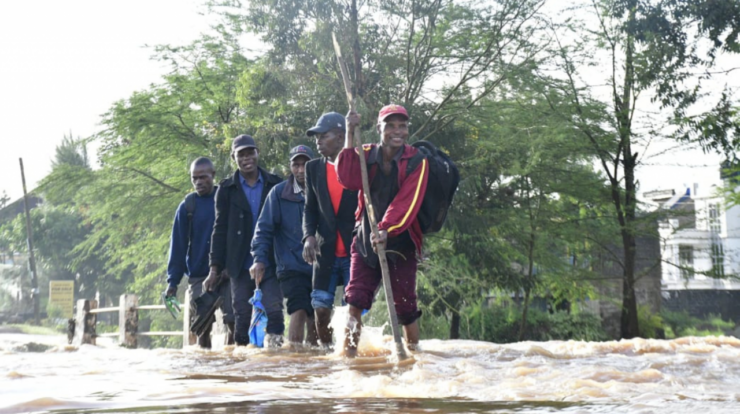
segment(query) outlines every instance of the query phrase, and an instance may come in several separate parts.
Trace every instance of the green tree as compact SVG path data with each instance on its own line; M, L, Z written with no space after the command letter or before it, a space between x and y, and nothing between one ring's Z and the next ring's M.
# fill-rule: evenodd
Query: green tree
M571 19L553 24L554 63L559 75L542 69L543 78L551 78L549 89L567 92L570 102L566 105L552 106L575 126L584 144L590 146L595 152L609 185L616 220L620 229L623 254L623 295L621 333L625 339L639 335L637 308L634 286L640 275L635 272L636 237L641 227L638 215L636 171L640 163L638 147L660 136L698 145L708 151L719 151L732 155L738 146L738 128L728 91L724 91L707 110L702 110L700 104L706 104L704 81L718 75L711 70L720 54L740 52L737 40L740 5L732 0L718 1L668 0L658 1L636 0L593 0L578 9L592 14L594 25L579 24ZM660 108L657 119L651 112L639 110L643 101L651 102ZM597 94L597 86L608 85L608 95ZM601 108L600 115L589 108Z
M57 146L55 152L55 158L52 162L52 168L64 165L86 168L90 168L87 150L87 146L81 138L73 138L71 131L69 135L64 135L62 144Z
M344 89L332 46L331 34L335 31L345 51L356 96L360 98L359 108L368 130L374 125L372 114L383 105L392 102L404 104L412 113L415 138L434 137L482 99L496 91L504 80L518 69L532 64L539 49L540 23L536 17L543 1L498 0L493 2L474 1L461 4L436 0L397 2L344 3L328 0L318 2L271 0L252 1L247 3L230 0L209 1L210 9L223 16L224 26L236 33L247 33L259 37L268 46L263 72L285 74L270 76L270 84L279 83L285 96L282 100L303 116L297 120L309 126L321 112L346 108ZM263 85L263 82L247 82L253 85ZM268 97L257 94L267 101Z

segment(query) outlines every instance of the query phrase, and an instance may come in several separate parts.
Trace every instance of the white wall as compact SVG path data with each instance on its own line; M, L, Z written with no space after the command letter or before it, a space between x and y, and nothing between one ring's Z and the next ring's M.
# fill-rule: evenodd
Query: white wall
M664 261L662 268L662 281L663 289L740 289L740 281L734 281L729 279L721 280L716 280L708 276L697 274L687 282L681 275L681 270L671 264L680 264L679 246L691 246L693 250L693 267L696 272L708 272L712 270L712 239L718 236L722 243L724 254L724 268L726 276L735 275L740 276L740 206L734 206L725 211L724 199L716 197L695 197L694 202L696 221L696 229L678 229L678 221L674 218L660 224L659 231L663 244L662 257ZM721 227L718 235L713 235L710 230L709 207L713 204L719 205L719 222Z

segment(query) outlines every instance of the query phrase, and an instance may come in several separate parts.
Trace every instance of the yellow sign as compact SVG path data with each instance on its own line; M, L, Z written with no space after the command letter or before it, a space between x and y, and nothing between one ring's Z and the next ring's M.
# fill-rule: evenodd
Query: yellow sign
M74 281L50 281L49 293L50 291L49 300L49 304L52 304L63 311L63 316L69 318L73 318L74 296Z

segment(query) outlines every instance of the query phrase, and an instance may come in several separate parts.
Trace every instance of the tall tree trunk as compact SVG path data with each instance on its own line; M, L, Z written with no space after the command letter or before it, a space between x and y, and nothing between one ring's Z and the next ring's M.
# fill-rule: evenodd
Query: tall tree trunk
M636 244L634 234L628 229L624 229L622 233L625 257L623 279L623 295L621 319L621 334L622 338L630 339L639 336L639 327L637 311L637 303L635 291L635 281L634 272L635 268Z
M528 250L528 263L527 284L525 288L525 292L523 304L522 317L518 338L519 341L523 341L526 327L531 290L534 285L533 279L534 275L533 266L534 268L534 251L536 239L534 224L532 230L529 236ZM530 215L530 220L534 219L533 215Z
M531 290L528 286L525 290L524 300L523 303L522 318L519 331L518 337L518 341L523 341L526 329L526 325L528 313L528 309L530 297Z
M621 320L621 337L626 338L633 338L639 336L639 327L637 313L637 304L635 292L636 220L636 193L635 172L637 153L632 154L631 143L632 134L631 125L631 117L634 100L633 90L635 81L634 52L635 41L633 36L629 31L626 38L625 53L625 72L624 83L621 98L615 95L615 106L622 151L621 155L624 174L624 184L625 188L623 218L620 223L624 255L623 290L623 296ZM632 0L629 9L629 21L634 23L636 2Z
M460 325L461 319L459 313L453 311L450 326L449 335L449 339L460 339Z

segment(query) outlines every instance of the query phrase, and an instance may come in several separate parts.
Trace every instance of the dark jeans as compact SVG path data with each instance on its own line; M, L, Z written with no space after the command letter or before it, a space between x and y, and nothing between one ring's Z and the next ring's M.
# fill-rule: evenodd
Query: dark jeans
M329 285L327 290L320 290L316 289L311 292L312 305L314 309L323 308L333 309L335 297L335 292L338 285L341 282L346 290L350 277L350 257L337 257L333 266ZM343 300L343 305L345 304Z
M251 279L248 269L243 269L239 276L230 278L234 313L235 317L235 329L234 338L237 345L249 345L249 329L251 321L252 307L248 300L252 298L255 288L255 281ZM262 292L262 303L267 311L268 323L265 332L269 334L284 335L283 297L278 280L274 275L261 281L260 288Z
M285 271L278 275L280 286L284 296L287 300L287 312L290 315L299 310L305 310L309 317L313 317L313 309L311 305L312 273L304 273L296 271Z

